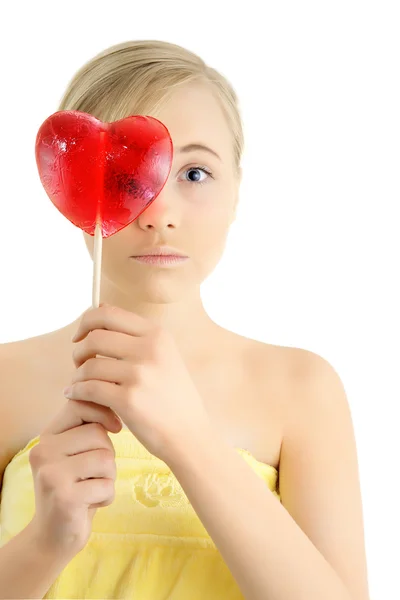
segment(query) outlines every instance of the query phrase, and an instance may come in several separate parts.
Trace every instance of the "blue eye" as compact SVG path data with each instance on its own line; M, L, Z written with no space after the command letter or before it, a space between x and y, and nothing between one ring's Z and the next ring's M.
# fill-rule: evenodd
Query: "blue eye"
M186 173L191 172L197 172L201 171L212 177L212 174L210 170L203 166L194 166L196 167L191 167L185 170ZM202 185L206 183L207 183L207 177L206 179L202 181L198 179L192 180L185 179L185 183L186 182L190 184L195 184Z

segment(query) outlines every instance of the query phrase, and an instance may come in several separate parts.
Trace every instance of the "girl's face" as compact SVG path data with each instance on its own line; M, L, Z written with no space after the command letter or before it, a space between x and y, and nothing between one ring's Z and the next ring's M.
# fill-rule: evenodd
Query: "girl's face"
M153 115L169 129L173 144L173 162L169 177L162 191L150 206L132 223L111 237L103 240L102 279L102 289L106 286L113 288L116 294L123 294L143 302L165 303L177 301L198 290L199 285L214 269L223 253L229 228L234 219L239 190L240 180L235 171L232 135L219 103L207 87L200 84L191 84L177 90L159 112ZM184 263L172 268L163 268L138 262L131 257L140 254L146 249L159 245L168 245L189 257ZM89 253L93 257L94 238L84 233L85 240ZM201 145L207 148L200 148L194 146Z

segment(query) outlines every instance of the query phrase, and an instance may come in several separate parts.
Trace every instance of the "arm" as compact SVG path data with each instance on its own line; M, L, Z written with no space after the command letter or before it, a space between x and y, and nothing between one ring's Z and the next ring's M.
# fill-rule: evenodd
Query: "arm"
M53 551L48 550L40 540L32 521L24 529L7 543L0 547L0 600L23 599L42 599L55 580L74 556L62 557ZM20 416L25 414L32 418L26 407L22 407L19 401L16 401L16 385L25 378L21 376L21 361L18 354L17 344L0 344L0 445L0 500L4 471L10 460L23 445L24 420Z
M236 451L223 442L214 431L200 432L197 439L177 441L169 463L194 509L212 538L246 599L253 600L369 600L355 442L347 401L340 379L329 363L317 355L303 351L305 367L296 381L291 402L291 419L287 422L280 463L280 486L282 505Z
M0 548L0 599L42 599L57 578L73 557L60 556L46 548L41 542L31 522L27 527Z

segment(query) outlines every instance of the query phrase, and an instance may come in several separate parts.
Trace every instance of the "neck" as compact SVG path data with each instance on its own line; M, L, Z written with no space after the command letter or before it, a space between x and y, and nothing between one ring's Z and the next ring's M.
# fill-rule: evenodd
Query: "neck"
M189 361L195 361L204 359L210 355L210 349L216 346L217 336L224 330L210 318L205 309L199 293L194 293L189 297L172 302L151 302L146 299L133 298L116 293L116 289L108 289L104 286L101 296L101 301L144 317L166 329L173 337L183 357ZM78 326L81 317L71 325L71 329Z

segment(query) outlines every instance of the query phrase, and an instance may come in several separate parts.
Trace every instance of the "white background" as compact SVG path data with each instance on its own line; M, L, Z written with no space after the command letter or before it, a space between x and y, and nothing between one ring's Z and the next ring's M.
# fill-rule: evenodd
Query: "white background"
M34 157L34 142L39 125L56 110L67 83L81 65L107 46L132 39L159 39L179 44L197 53L231 80L240 97L245 129L246 145L240 206L222 262L203 286L203 297L209 314L224 327L263 341L309 349L329 359L343 380L352 411L359 455L371 600L399 598L399 562L398 407L400 398L399 305L399 222L400 96L399 92L400 20L396 14L397 2L372 1L243 2L242 6L215 2L124 2L14 2L2 7L0 44L2 91L0 96L1 132L0 342L22 339L65 326L91 305L92 265L80 232L54 209L40 184Z

